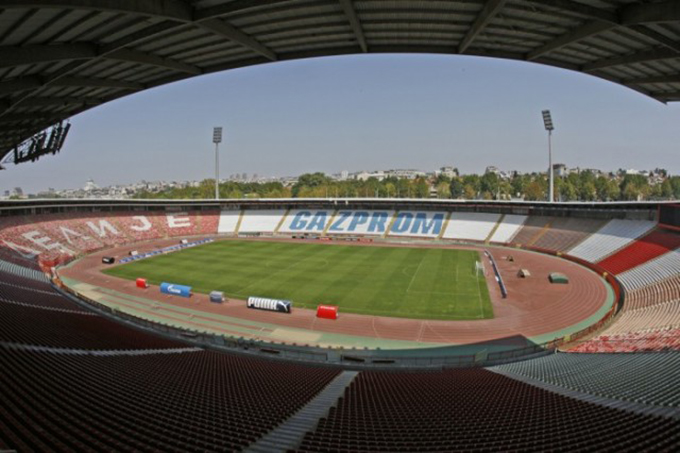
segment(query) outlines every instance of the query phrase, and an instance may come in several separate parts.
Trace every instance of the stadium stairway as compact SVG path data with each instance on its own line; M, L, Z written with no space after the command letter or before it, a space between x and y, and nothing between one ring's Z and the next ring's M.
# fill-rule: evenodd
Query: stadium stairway
M267 453L273 451L285 451L299 447L306 433L315 429L320 419L328 414L330 408L334 406L357 375L357 371L343 371L334 379L314 398L300 410L264 436L245 450L248 453Z

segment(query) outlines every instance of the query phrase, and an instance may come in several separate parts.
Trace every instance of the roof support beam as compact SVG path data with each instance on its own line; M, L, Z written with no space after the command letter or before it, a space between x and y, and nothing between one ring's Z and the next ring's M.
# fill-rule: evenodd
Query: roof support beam
M25 100L21 103L21 107L63 106L76 105L86 105L91 106L100 105L103 101L103 99L91 97L34 97Z
M27 76L3 82L0 82L0 96L11 94L28 90L34 89L42 86L43 82L41 78L37 76Z
M164 32L186 26L184 23L170 20L167 20L144 28L133 33L127 35L115 41L106 44L102 44L100 48L100 52L103 56L110 52L111 52L153 37Z
M650 51L645 51L614 58L601 60L586 64L581 67L584 72L590 72L601 69L610 67L653 61L676 58L680 58L680 55L675 51L664 48L657 48Z
M680 21L680 1L668 1L660 3L632 4L623 7L613 13L581 4L575 5L568 0L548 0L539 2L535 0L526 0L533 3L540 3L547 6L566 10L587 13L597 19L575 30L566 33L527 55L527 60L533 60L545 54L600 33L604 32L619 26L625 27L641 35L656 41L666 47L680 53L680 43L669 38L644 26L643 24L665 22L673 22Z
M55 115L50 115L30 113L16 113L9 116L4 117L0 117L0 124L10 124L29 121L33 123L39 122L46 123L50 121L54 122L58 121L57 116ZM48 125L44 127L49 127L49 123Z
M617 13L608 11L582 3L569 0L524 0L541 7L566 11L572 14L576 14L580 16L592 19L597 19L614 23L618 23L619 19Z
M458 53L465 53L474 40L503 7L507 2L507 0L487 0L484 6L458 47Z
M277 60L277 55L270 49L241 31L225 22L219 19L210 19L196 24L201 28L222 36L247 48L258 54L262 55L273 61Z
M183 21L190 21L193 19L192 14L192 9L188 3L181 0L32 0L29 2L18 0L0 0L0 8L61 8L87 10L133 14L154 17L173 19Z
M644 25L632 25L627 28L641 35L651 39L659 43L665 47L674 51L680 54L680 42L674 40L669 38L664 35L653 30Z
M35 63L69 60L87 59L94 58L97 54L97 50L95 45L90 43L75 43L71 44L47 45L11 46L0 47L0 68L34 64Z
M368 48L362 26L355 9L352 0L339 0L342 8L346 16L355 35L360 47L364 53L368 53Z
M620 80L619 83L626 85L636 85L653 84L676 83L680 84L680 74L670 74L672 75L654 76L644 77L629 79Z
M530 61L534 60L550 52L572 44L592 36L615 28L617 25L612 23L599 20L594 20L572 31L566 33L560 36L539 48L533 51L528 53L526 59Z
M665 103L670 102L680 101L680 91L673 91L675 92L671 92L654 95L653 97L660 101Z
M30 2L30 8L37 8L41 7L48 8L54 7L134 14L177 21L175 26L183 24L191 24L225 37L272 60L276 60L276 56L273 51L234 27L221 20L209 17L195 18L193 10L189 3L181 0L38 0ZM27 7L26 2L14 0L0 0L0 8Z
M279 4L285 4L290 3L290 0L233 0L222 4L197 10L194 13L194 21L201 21L214 18L236 12L242 12L249 9L267 7Z
M117 80L97 78L77 77L64 77L54 81L51 85L53 86L68 87L88 87L115 88L133 90L140 90L146 87L143 84L121 80Z
M115 60L145 64L197 75L202 73L202 70L196 66L187 64L177 61L142 52L132 50L124 48L107 54L105 58Z
M148 64L178 71L196 74L201 74L200 68L172 60L141 52L125 49L120 49L103 55L94 43L75 43L71 44L47 45L13 46L0 47L0 67L10 67L56 61L69 60L91 59L101 56L111 59Z
M626 25L650 23L673 22L680 21L680 2L676 1L667 1L659 3L631 4L622 8L620 14L620 20L621 24Z

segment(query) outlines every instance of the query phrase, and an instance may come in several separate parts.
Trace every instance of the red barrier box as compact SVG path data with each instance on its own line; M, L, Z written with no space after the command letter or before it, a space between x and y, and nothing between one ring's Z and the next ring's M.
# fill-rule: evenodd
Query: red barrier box
M136 281L136 286L139 288L148 288L149 286L146 279L144 278L137 278Z
M335 320L338 316L338 307L330 305L319 305L317 309L317 317L327 319L331 319Z

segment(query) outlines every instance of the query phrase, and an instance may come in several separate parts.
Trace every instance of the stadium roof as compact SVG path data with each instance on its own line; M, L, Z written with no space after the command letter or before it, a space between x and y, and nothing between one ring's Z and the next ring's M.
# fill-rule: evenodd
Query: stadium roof
M521 60L575 70L619 83L663 102L680 101L680 1L574 0L111 0L0 0L0 157L5 156L17 144L58 121L114 99L152 87L203 74L269 62L332 55L391 52L461 54Z

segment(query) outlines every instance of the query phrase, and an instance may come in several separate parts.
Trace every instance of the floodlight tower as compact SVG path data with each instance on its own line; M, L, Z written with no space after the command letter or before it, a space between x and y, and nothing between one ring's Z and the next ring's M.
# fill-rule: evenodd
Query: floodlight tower
M219 157L218 150L219 144L222 140L222 127L214 127L213 132L213 142L215 145L215 199L218 200L219 198Z
M542 113L545 129L548 133L548 140L549 162L549 202L554 202L554 180L552 160L551 139L553 129L554 131L554 126L552 120L550 110L543 110Z

